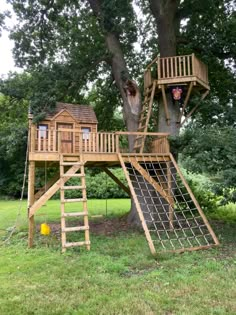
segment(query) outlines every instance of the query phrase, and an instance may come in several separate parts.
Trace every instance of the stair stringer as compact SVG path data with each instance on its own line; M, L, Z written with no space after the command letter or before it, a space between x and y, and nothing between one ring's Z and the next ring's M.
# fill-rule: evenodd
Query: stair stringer
M157 253L159 244L163 247L164 251L177 252L189 251L208 248L220 244L203 212L190 189L172 155L168 154L164 156L133 154L119 154L120 162L125 174L134 202L152 254ZM140 177L138 187L134 183L132 176ZM182 189L177 182L181 179ZM171 174L167 172L171 165ZM183 198L183 202L177 199Z
M138 126L138 132L142 132L145 134L136 136L135 140L134 141L134 146L133 151L137 150L140 151L136 153L143 153L146 137L145 133L148 131L148 127L151 115L153 103L154 98L157 85L156 86L156 81L154 81L151 88L147 89L144 100L142 105L142 109L140 114Z

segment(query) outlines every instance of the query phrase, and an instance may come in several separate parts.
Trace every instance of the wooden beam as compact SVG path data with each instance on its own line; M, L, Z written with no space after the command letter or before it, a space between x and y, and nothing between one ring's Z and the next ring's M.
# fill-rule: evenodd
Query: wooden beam
M189 100L192 90L193 86L193 82L190 82L190 83L187 94L185 98L182 110L180 113L178 120L178 123L181 123L181 120L185 109Z
M30 247L30 249L33 245L34 229L35 224L34 220L34 216L30 216L29 214L32 206L34 203L34 195L35 177L35 162L31 161L29 163L28 186L28 212L29 222L28 241L28 247Z
M59 171L54 177L47 182L44 186L40 188L34 196L34 199L37 200L53 185L60 177Z
M181 124L180 123L180 127L185 123L196 110L200 105L200 104L205 98L209 93L209 90L207 90L202 96L199 102L190 112L185 118Z
M174 199L172 195L172 192L171 187L172 189L171 176L172 175L171 173L170 162L168 162L166 163L167 167L167 179L168 195L170 199L171 197L172 203L173 205L174 203ZM169 207L169 226L172 231L174 227L173 225L174 211L174 210L172 206L170 204Z
M40 207L44 205L59 189L60 187L60 179L56 181L54 185L49 188L32 206L30 209L29 213L29 217L32 217ZM81 167L78 165L74 165L64 174L69 176L67 178L67 176L62 178L62 180L65 184L71 177L71 175L75 174L78 170Z
M102 167L102 168L106 174L112 178L120 187L121 188L130 196L131 196L130 189L123 184L108 168L104 167Z
M165 200L172 206L173 204L173 199L169 197L165 190L147 173L144 169L135 159L136 158L130 158L130 160L132 164L135 168L145 179L147 181L152 185Z
M198 211L200 215L201 216L203 221L207 227L216 245L219 245L219 242L207 219L201 208L191 190L189 186L181 172L174 158L173 157L171 153L170 156L171 160L179 175L184 185L190 196Z
M161 85L162 96L163 100L164 108L166 117L167 125L171 124L170 123L170 118L168 109L168 105L167 101L166 94L165 90L164 85Z
M131 181L129 175L122 157L121 154L118 154L120 162L127 180L130 190L132 196L138 213L143 229L145 233L146 238L148 242L149 247L152 254L154 255L156 252L154 245L149 232L146 222L144 218L142 210L137 197Z

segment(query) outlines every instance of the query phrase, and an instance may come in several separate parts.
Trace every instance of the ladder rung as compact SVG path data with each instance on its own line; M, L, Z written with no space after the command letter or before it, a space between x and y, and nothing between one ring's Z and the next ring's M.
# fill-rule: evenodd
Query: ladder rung
M75 166L73 165L78 166L83 166L84 164L80 162L63 162L59 165L68 166Z
M139 137L138 135L135 139L135 141L139 140L145 136L141 135Z
M145 129L146 125L142 126L141 125L138 129L138 131Z
M64 186L60 188L63 190L73 190L74 189L75 190L76 189L80 190L81 188L81 190L86 188L86 186L78 186L74 185L76 186Z
M79 226L75 227L67 227L63 229L62 228L62 232L69 232L80 231L84 231L89 229L89 226Z
M147 119L147 117L145 115L143 118L142 116L139 120L139 122L141 122Z
M83 177L86 175L82 174L72 174L66 173L68 174L62 174L62 177Z
M147 108L143 109L140 113L140 115L141 115L147 111Z
M74 199L64 199L60 201L63 203L69 203L72 202L70 203L75 202L84 202L88 200L85 198L76 198Z
M67 247L66 248L70 247L81 246L86 245L90 245L90 241L83 241L81 242L73 242L65 243L63 247Z
M88 212L82 211L84 212L74 212L68 213L70 212L64 213L60 216L65 217L77 217L84 216L88 215Z

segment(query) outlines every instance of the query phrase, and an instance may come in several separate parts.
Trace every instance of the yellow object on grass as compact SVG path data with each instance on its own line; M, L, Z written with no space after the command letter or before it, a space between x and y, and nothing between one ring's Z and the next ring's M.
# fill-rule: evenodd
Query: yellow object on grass
M42 223L41 226L40 233L43 235L50 235L51 229L50 231L50 226L48 224L44 223Z

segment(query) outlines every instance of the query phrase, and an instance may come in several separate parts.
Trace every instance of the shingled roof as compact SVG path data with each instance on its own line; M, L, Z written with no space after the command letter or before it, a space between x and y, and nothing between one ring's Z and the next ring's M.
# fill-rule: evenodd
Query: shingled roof
M64 110L67 110L74 118L76 120L81 123L98 123L95 113L92 107L88 105L71 104L67 103L58 103L57 102L56 107L54 112L47 115L46 119L52 119L59 113Z

